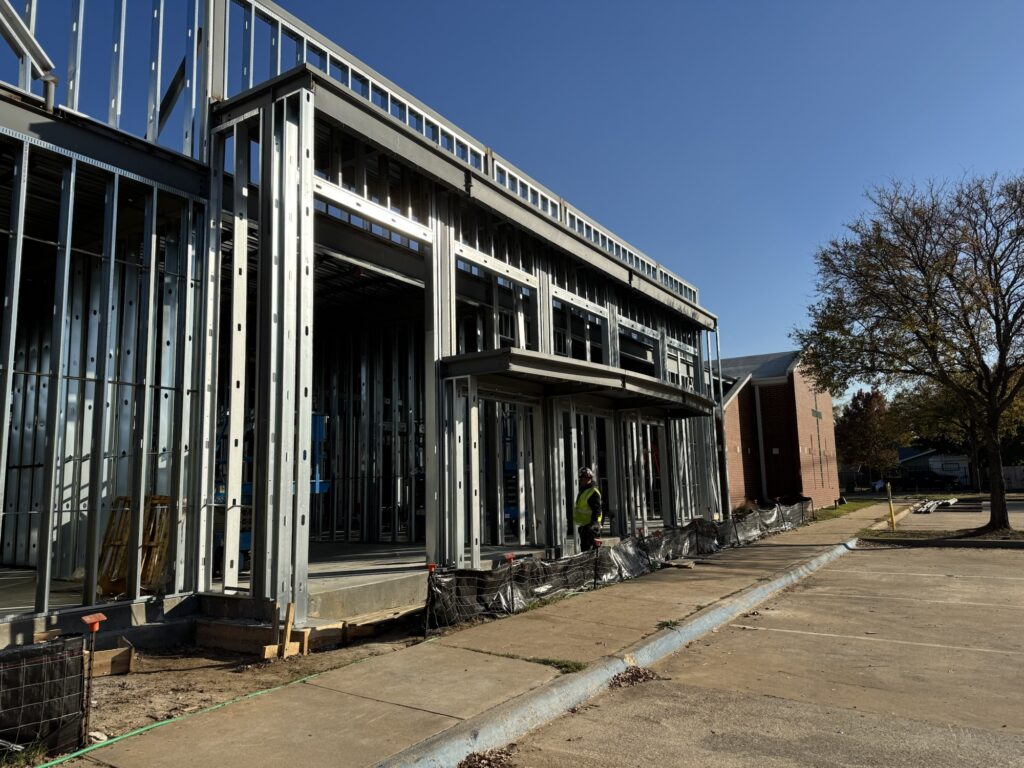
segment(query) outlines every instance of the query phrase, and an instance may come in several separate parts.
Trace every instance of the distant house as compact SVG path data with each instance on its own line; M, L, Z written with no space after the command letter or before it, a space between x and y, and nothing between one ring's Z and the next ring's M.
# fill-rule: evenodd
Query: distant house
M899 484L903 490L914 490L915 485L922 488L943 487L968 487L970 483L970 461L966 455L941 453L935 449L916 447L904 447L898 449L899 459L899 475L894 485Z
M727 480L722 485L726 506L730 510L757 501L763 502L778 498L809 497L816 507L831 505L840 494L836 457L835 438L831 395L826 391L816 391L813 383L799 368L797 351L722 359L723 389L722 477Z

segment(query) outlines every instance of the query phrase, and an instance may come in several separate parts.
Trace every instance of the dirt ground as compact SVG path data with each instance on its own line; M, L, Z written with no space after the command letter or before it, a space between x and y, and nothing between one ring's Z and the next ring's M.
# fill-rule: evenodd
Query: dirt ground
M90 729L112 737L155 722L185 715L248 694L282 685L304 677L338 668L370 657L388 653L419 642L420 638L408 632L396 630L389 634L347 647L267 662L256 662L249 656L200 648L182 648L165 651L136 651L134 671L128 675L96 678L91 698L92 706Z

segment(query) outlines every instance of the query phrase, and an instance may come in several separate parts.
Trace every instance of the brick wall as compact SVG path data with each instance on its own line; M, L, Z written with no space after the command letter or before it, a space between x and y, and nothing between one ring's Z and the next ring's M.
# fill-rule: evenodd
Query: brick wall
M789 382L777 384L759 386L762 424L763 428L767 493L769 498L791 496L800 492L798 461L793 390Z
M731 510L743 505L748 501L754 501L761 497L760 464L756 415L753 384L748 383L729 403L725 410L724 428L725 432L724 442L727 460L729 497L727 508Z
M813 382L797 370L792 375L792 390L794 394L798 450L798 459L800 486L803 494L813 499L815 506L819 507L831 504L840 494L836 456L834 425L831 395L827 392L814 393Z

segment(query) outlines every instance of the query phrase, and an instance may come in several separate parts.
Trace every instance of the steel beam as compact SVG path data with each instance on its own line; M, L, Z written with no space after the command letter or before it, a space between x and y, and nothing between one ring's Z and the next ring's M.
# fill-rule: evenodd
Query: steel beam
M0 2L0 33L21 57L28 57L35 76L42 77L54 70L54 65L38 41L24 18L17 13L10 2ZM29 9L28 18L30 24L34 19L34 9Z

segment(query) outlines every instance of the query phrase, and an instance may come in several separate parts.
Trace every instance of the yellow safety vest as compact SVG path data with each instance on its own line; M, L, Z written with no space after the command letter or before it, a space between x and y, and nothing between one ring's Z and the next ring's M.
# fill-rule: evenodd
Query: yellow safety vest
M573 518L574 522L577 527L591 524L592 510L589 504L590 497L595 494L600 498L601 495L599 489L595 486L590 486L580 492L575 503ZM603 517L600 513L597 518L597 522L600 526Z

